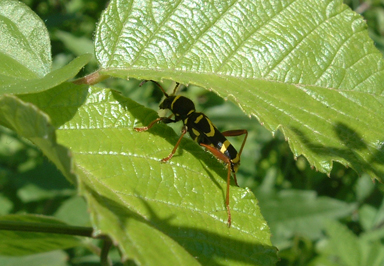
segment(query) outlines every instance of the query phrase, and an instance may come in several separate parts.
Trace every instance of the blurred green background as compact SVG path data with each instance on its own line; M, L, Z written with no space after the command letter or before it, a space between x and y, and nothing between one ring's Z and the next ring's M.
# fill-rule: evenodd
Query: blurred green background
M277 265L361 265L359 261L349 262L346 258L351 251L336 248L346 246L347 236L357 242L361 249L362 257L370 255L376 261L371 265L384 265L384 260L380 254L369 253L372 245L384 252L384 219L383 184L373 183L368 176L358 177L355 172L336 163L329 177L312 169L303 157L295 158L281 133L277 132L274 136L259 124L257 119L248 117L236 106L201 88L191 86L183 89L183 93L195 102L198 110L206 113L220 130L226 130L244 128L250 132L242 157L242 163L238 174L239 186L249 187L257 196L263 214L267 220L273 234L272 243L278 247L281 260ZM34 145L5 128L0 127L0 214L29 213L51 215L74 225L89 226L90 224L84 200L76 196L76 190ZM93 36L98 19L102 11L107 5L109 1L79 0L23 0L26 4L40 16L48 28L52 42L53 67L58 68L66 64L78 55L88 52L93 54ZM36 260L48 262L48 265L99 265L98 257L91 251L97 249L99 242L84 238L84 246L80 248L43 254L20 259L0 257L0 265L13 262L17 265ZM378 49L384 54L384 0L361 1L352 0L344 2L365 18L369 27L369 33ZM138 89L139 80L129 80L109 79L98 85L121 90L127 96L156 110L163 94L150 83L146 83L143 88ZM97 69L97 63L94 58L78 76L88 74ZM232 140L235 147L240 147L242 138ZM119 261L119 257L115 249L111 254L115 261ZM345 232L338 239L333 233ZM174 128L179 133L181 125L177 124Z

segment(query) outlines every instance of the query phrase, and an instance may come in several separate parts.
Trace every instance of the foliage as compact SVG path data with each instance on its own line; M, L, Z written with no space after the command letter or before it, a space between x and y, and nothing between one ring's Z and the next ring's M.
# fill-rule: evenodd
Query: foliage
M166 156L179 137L166 125L157 125L148 133L133 132L134 125L148 124L157 114L136 102L154 107L162 95L148 84L138 89L138 81L105 80L102 85L115 90L64 82L74 77L87 62L92 60L85 70L97 69L96 61L83 53L89 50L92 27L103 5L93 6L94 1L71 1L62 6L72 16L57 16L63 23L60 31L50 27L52 19L47 22L53 42L54 59L52 63L48 33L44 24L31 10L16 1L2 1L0 15L3 22L2 58L0 100L0 124L15 131L21 138L1 127L1 151L0 186L5 188L0 195L1 214L24 212L54 215L73 225L92 225L96 232L108 235L118 245L124 258L143 264L190 264L273 265L276 258L270 240L269 228L260 213L260 209L271 228L273 244L280 249L281 264L308 265L332 265L337 260L353 266L346 256L350 250L340 244L346 242L359 247L355 262L382 263L382 193L375 188L368 177L383 180L383 96L382 59L369 38L362 19L338 1L297 1L284 5L272 1L266 6L255 2L224 1L214 4L209 1L182 1L178 4L151 2L112 1L101 17L95 36L95 52L100 68L97 75L142 79L167 79L191 85L185 93L223 130L244 127L250 131L239 174L240 188L231 186L232 228L226 228L226 214L223 200L225 168L190 140L184 139L176 156L167 164L160 164L159 159ZM85 257L88 249L96 251L95 242L80 241L73 257ZM30 1L42 18L52 15L47 4ZM73 197L74 188L63 182L60 172L77 187L78 193L86 199L87 205ZM30 141L34 143L61 172L52 167ZM329 220L342 219L349 229ZM312 170L310 166L329 174L332 179ZM230 102L223 102L219 96L233 100L242 110ZM248 119L243 112L258 119L266 128L260 127L255 118ZM351 167L362 176L359 180L355 173L340 164ZM81 24L79 16L89 17ZM68 51L79 57L68 63L73 57ZM288 140L292 155L283 139ZM274 132L274 139L264 128ZM56 50L63 45L67 52ZM361 234L358 238L348 229ZM84 208L90 211L90 222Z

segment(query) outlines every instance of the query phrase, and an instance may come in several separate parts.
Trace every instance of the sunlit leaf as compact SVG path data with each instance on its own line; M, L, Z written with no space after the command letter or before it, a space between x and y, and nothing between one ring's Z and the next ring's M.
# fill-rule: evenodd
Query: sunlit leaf
M7 76L15 78L23 77L24 79L33 78L41 78L49 72L51 67L51 50L49 36L48 32L42 20L27 6L19 1L9 0L2 0L0 3L0 36L0 62L0 76Z
M376 178L384 179L384 122L384 97L384 66L381 54L368 36L364 20L340 1L329 0L325 1L308 0L294 1L235 1L186 1L171 2L155 1L112 1L103 15L96 34L95 51L104 73L126 78L131 77L142 79L170 79L186 84L195 84L214 91L233 100L249 115L256 116L263 125L273 132L280 128L285 135L295 156L304 155L315 168L326 173L330 173L334 160L354 169L360 174L365 172Z
M44 23L31 9L19 1L9 0L0 1L0 63L0 95L7 93L13 94L28 93L35 93L52 88L74 77L91 59L91 55L85 54L75 59L67 65L61 68L51 72L51 46L48 33Z
M200 263L205 265L214 258L215 263L224 263L229 261L234 265L272 265L276 259L276 250L271 246L269 229L261 215L255 197L250 191L231 185L232 228L228 228L226 208L224 203L226 183L226 171L224 166L190 139L183 139L179 151L169 163L163 164L159 161L167 155L179 137L167 125L158 125L149 132L139 133L134 130L134 124L147 123L157 116L155 112L108 90L67 84L38 94L26 95L20 98L29 103L20 103L19 109L23 110L22 106L30 106L28 114L34 116L49 116L57 130L57 142L71 149L71 155L55 149L46 153L49 158L62 157L72 162L64 165L64 173L72 179L75 172L80 192L87 200L95 232L107 234L118 244L125 257L147 265L159 265L159 257L166 266L171 262L182 265ZM36 123L33 119L26 120L22 112L19 119L13 119L14 123L22 123L26 128ZM52 147L59 146L53 137L46 140ZM44 150L46 142L35 141Z

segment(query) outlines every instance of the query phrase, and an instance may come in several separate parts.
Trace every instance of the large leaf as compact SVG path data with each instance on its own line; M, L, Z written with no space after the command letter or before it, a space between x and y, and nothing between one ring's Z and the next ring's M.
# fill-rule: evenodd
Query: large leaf
M276 260L276 249L271 246L269 229L261 215L253 194L247 190L231 186L232 227L228 230L225 203L226 171L222 164L190 140L183 140L180 151L169 164L161 164L160 159L169 153L178 137L171 129L163 125L150 133L137 133L132 129L136 121L144 123L156 117L156 113L109 91L66 83L61 80L57 86L48 91L45 82L36 85L36 89L43 88L44 92L32 94L35 90L23 91L30 93L17 96L6 95L0 96L0 124L12 129L20 135L34 142L63 173L70 180L79 185L80 194L87 198L96 234L108 234L119 246L123 253L124 258L132 259L143 265L192 265L201 263L205 265L229 264L236 265L272 265ZM17 93L20 88L14 85L8 92ZM70 68L78 68L77 64Z
M65 66L61 68L51 72L51 50L49 36L43 21L24 4L14 0L2 0L0 3L0 63L0 95L7 93L17 94L26 93L34 93L52 88L75 76L91 59L91 55L87 54L80 56Z
M384 76L382 55L375 48L366 31L366 25L362 18L339 1L330 0L324 1L310 0L288 1L270 0L249 1L230 0L222 1L186 0L165 2L161 1L150 1L116 0L111 1L100 22L96 34L95 51L104 73L121 77L133 77L141 79L170 79L186 84L194 84L213 90L222 96L232 98L249 115L254 115L269 129L274 132L280 127L288 140L295 157L303 154L317 170L327 173L331 172L333 161L337 161L356 170L360 174L365 172L384 181L384 111Z
M0 72L0 76L7 76L15 78L22 77L25 79L42 77L50 71L51 65L51 50L49 36L48 32L42 20L24 4L18 1L10 0L2 0L0 3L0 33L1 37L0 42Z
M165 125L159 125L149 132L141 133L134 131L134 125L139 121L147 123L158 115L152 109L146 109L134 102L108 90L65 84L42 93L20 96L26 103L11 97L4 97L5 105L15 102L20 106L12 109L27 110L14 117L11 111L2 113L4 117L12 117L13 124L4 124L22 133L21 128L12 125L21 124L27 128L36 124L37 119L27 119L26 114L30 117L50 117L54 126L60 129L56 131L58 145L54 136L47 138L42 134L34 133L32 140L45 151L48 157L60 166L60 162L55 158L64 158L70 162L65 164L63 172L72 180L76 173L80 194L86 197L96 233L108 234L119 246L123 252L124 256L144 265L191 265L199 263L206 265L226 264L237 265L272 265L276 259L276 250L271 246L269 229L261 215L254 195L248 190L231 186L232 228L227 228L227 215L224 202L226 182L226 171L222 164L188 138L183 140L179 151L169 163L163 164L159 161L170 152L178 138L174 131ZM71 155L60 149L47 149L46 146L61 147L64 145L71 150ZM51 125L43 124L38 127L50 129Z

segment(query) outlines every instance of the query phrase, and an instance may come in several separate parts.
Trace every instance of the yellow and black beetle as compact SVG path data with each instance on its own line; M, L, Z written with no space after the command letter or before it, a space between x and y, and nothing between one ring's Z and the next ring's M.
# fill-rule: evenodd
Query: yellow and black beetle
M170 160L175 153L184 135L188 132L193 140L205 148L227 165L228 172L227 177L227 186L225 203L228 216L228 226L231 227L231 214L229 204L229 195L230 179L231 173L233 173L235 182L237 185L236 173L240 164L240 157L249 132L244 129L221 132L217 129L206 115L200 112L196 112L194 103L189 98L178 95L174 95L179 85L176 86L172 95L167 94L158 82L153 81L161 90L164 94L166 98L159 104L160 109L168 109L174 114L168 117L160 117L151 122L147 127L134 128L139 132L146 131L158 122L169 123L174 123L180 121L184 123L180 137L170 154L161 160L163 162ZM245 136L239 153L226 138L226 136L239 136L245 134ZM174 119L170 118L174 115Z

